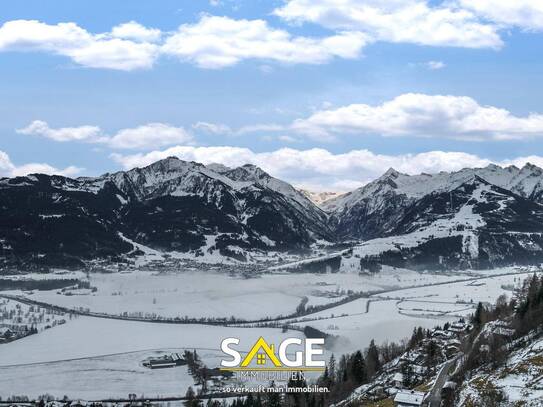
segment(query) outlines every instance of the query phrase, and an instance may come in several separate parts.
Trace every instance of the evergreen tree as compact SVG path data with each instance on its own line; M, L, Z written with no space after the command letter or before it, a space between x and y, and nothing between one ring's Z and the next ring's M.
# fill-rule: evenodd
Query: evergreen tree
M201 406L201 402L200 400L196 398L196 395L192 386L189 386L185 395L186 399L183 404L187 407L196 407Z
M486 322L485 313L485 309L482 303L483 302L479 302L477 306L476 310L472 317L472 323L476 329L478 329Z
M351 366L352 372L352 376L355 382L355 384L359 385L365 383L367 380L366 369L366 365L361 351L357 351L353 356Z
M336 367L336 362L334 354L332 354L329 360L328 369L329 377L331 382L335 382L337 380Z
M379 358L379 352L375 343L373 339L372 339L368 348L366 358L366 366L367 378L371 380L379 370L381 366Z

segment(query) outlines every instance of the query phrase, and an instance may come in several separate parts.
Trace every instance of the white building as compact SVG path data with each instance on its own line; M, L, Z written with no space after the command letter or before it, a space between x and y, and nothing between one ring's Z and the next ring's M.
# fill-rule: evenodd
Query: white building
M412 390L399 390L394 399L394 403L395 407L419 407L423 405L426 393Z

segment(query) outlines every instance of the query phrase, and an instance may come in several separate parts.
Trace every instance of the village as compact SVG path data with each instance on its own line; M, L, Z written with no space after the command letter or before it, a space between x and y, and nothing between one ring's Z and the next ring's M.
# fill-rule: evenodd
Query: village
M483 324L483 330L473 339L468 338L474 331L473 321L478 322L479 312L488 312L487 307L480 303L478 309L468 322L463 318L430 330L415 329L412 336L406 344L407 350L397 357L382 366L380 373L372 381L357 388L349 398L338 404L342 406L357 405L377 405L384 400L389 401L395 407L453 407L458 384L452 377L459 375L466 358L464 353L470 340L474 343L481 360L505 359L506 349L512 349L514 344L518 345L518 340L514 342L515 332L511 319L497 319Z
M58 311L51 307L41 307L34 305L29 305L6 298L0 298L0 345L6 343L52 328L56 326L65 324L67 320L66 314ZM68 318L72 318L71 314Z

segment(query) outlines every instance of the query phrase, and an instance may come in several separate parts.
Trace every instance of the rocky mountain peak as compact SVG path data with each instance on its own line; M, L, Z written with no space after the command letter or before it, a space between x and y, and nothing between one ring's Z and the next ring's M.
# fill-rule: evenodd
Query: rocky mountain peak
M528 162L522 167L520 171L523 172L529 172L534 174L535 175L539 176L543 174L543 169L535 165Z
M392 167L391 167L380 177L383 178L397 178L401 173L396 170Z

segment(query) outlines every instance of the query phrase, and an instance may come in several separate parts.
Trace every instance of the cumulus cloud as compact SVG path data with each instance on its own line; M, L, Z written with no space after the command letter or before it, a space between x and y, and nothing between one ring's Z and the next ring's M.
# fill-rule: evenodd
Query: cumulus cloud
M321 64L337 58L351 59L358 58L367 44L377 41L396 43L408 43L431 46L448 46L470 48L500 48L504 44L500 34L511 27L532 31L543 31L543 3L531 0L455 0L435 2L428 0L287 0L284 4L272 12L285 21L295 23L312 22L332 30L330 35L319 37L296 36L286 30L272 27L263 19L235 19L223 16L203 15L194 23L184 24L172 32L166 32L131 21L112 27L109 32L92 33L73 22L50 24L35 20L14 20L5 22L0 28L0 52L13 51L42 51L64 56L84 67L126 70L151 68L160 56L166 54L203 68L218 69L234 65L245 60L254 59L263 61L259 68L266 74L273 69L265 63L271 61L294 64ZM210 1L211 5L219 5L220 1Z
M91 143L103 144L115 149L142 149L162 147L175 144L192 144L193 138L191 134L181 127L177 127L161 123L151 123L133 128L126 128L120 130L112 136L106 135L98 126L87 126L56 128L51 128L46 122L39 120L35 120L26 127L16 131L20 134L39 136L45 137L59 142L80 141Z
M161 36L161 31L158 29L148 28L134 21L129 21L131 22L121 24L113 28L111 32L112 37L127 39L144 42L154 42L159 40Z
M47 52L68 57L76 64L92 68L103 68L130 71L130 70L151 68L159 57L164 54L177 57L182 61L192 63L203 68L221 68L234 65L246 59L262 59L294 64L299 63L315 64L324 63L334 58L357 58L366 42L366 35L356 32L339 33L320 38L293 36L285 30L271 28L265 20L238 20L226 17L203 15L197 23L181 25L175 32L163 33L158 29L146 27L134 21L121 24L112 28L110 32L94 34L72 22L53 24L49 24L35 20L16 20L5 22L0 28L0 52L13 51L36 51Z
M355 150L344 153L335 154L327 150L318 148L303 150L284 148L269 152L255 152L246 148L225 146L211 147L176 146L163 150L157 150L144 154L125 155L115 154L111 157L125 169L148 165L158 160L171 156L176 156L184 160L200 162L205 164L218 163L231 167L238 166L249 163L257 165L272 175L302 187L317 190L348 191L360 186L382 175L388 168L393 167L402 172L410 174L417 174L423 172L432 173L442 171L455 171L467 167L483 167L494 161L475 155L461 152L432 151L418 154L385 155L366 150ZM527 162L543 165L543 157L532 156L493 162L500 165L509 165L514 164L520 166Z
M100 139L101 131L100 127L87 125L76 127L69 127L53 129L45 121L35 120L27 126L16 131L20 134L31 135L36 135L51 139L59 142L74 141L87 141L91 140L96 141Z
M474 141L522 139L543 136L543 114L533 113L523 116L517 116L502 108L481 105L471 97L443 95L430 95L409 93L401 95L380 105L354 104L338 108L318 111L307 118L295 120L291 129L315 138L330 139L339 134L354 134L363 135L374 134L386 136L406 136L451 138Z
M275 14L289 22L313 22L334 30L347 30L363 32L376 40L397 43L410 43L433 46L451 46L471 48L500 48L503 44L498 32L499 27L494 24L481 20L473 11L459 7L452 2L433 3L423 0L392 0L388 1L376 0L288 0L285 5L275 10Z
M13 163L6 152L0 151L0 177L8 177L21 176L33 173L54 174L68 176L74 176L80 173L84 169L74 166L70 166L63 169L59 169L44 163L28 163L23 165L17 166Z
M191 62L202 68L221 68L234 65L245 59L256 59L273 60L285 63L306 63L315 64L324 63L336 57L351 59L358 57L367 40L365 35L357 32L344 32L324 38L296 37L286 31L270 27L265 20L238 20L227 17L205 15L195 24L185 24L180 26L177 32L167 38L162 48L164 53L176 56L182 60Z
M110 147L120 149L143 149L151 147L163 146L175 144L189 144L193 142L192 136L181 127L176 127L160 123L152 123L134 128L122 129L110 138L108 138L106 142Z
M509 26L515 26L525 30L540 31L543 29L543 2L531 0L479 0L475 1L471 0L459 0L457 4L491 21Z
M116 37L108 33L92 34L72 22L51 25L35 20L12 20L4 23L0 28L0 51L38 51L47 52L68 57L74 62L85 67L98 68L105 68L130 71L134 69L151 68L158 54L158 49L156 45L146 42L139 42ZM120 26L121 33L127 34L127 29Z

